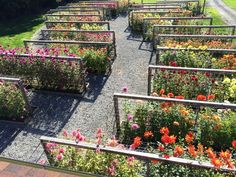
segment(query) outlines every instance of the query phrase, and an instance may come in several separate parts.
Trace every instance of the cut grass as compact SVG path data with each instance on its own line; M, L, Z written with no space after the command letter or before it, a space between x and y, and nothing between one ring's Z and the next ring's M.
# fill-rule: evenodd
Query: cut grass
M225 25L226 24L222 18L219 12L215 9L211 7L207 7L205 10L205 11L209 16L213 17L213 25Z
M224 3L228 6L236 10L236 0L223 0Z
M44 21L42 16L31 16L29 17L23 17L16 19L12 20L14 21L3 22L5 23L0 23L0 45L4 46L5 47L9 46L11 48L22 47L23 45L23 40L25 39L29 39L33 36L35 32L43 26Z

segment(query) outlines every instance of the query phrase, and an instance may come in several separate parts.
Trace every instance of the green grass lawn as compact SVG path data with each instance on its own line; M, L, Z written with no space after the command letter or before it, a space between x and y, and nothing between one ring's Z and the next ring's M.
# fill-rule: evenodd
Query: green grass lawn
M213 8L211 7L207 7L205 11L205 13L212 17L213 17L213 25L225 25L226 24L222 18L219 12Z
M232 8L236 10L236 0L223 0L225 4Z
M23 45L23 40L26 39L30 39L36 31L42 27L43 25L44 20L42 16L32 16L28 17L23 17L16 19L12 20L14 21L3 22L5 23L0 23L0 45L4 46L5 47L9 45L12 48L18 47L22 47Z

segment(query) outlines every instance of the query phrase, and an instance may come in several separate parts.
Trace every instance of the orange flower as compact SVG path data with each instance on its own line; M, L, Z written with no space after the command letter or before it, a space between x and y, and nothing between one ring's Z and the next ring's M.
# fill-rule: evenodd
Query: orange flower
M197 151L195 151L195 149L194 145L189 145L188 147L188 151L191 156L195 158L197 157Z
M215 95L213 93L212 95L208 95L208 100L211 100L215 99Z
M232 141L232 145L236 150L236 140L234 140Z
M223 164L224 163L220 160L216 158L213 158L212 161L211 161L213 165L217 168L221 167Z
M142 144L141 137L138 137L138 136L134 138L134 141L130 148L132 149L136 149L138 147Z
M194 138L194 136L192 132L190 132L185 136L185 140L188 144L189 143L193 142Z
M165 90L163 89L160 90L160 95L163 95L165 92Z
M213 152L212 148L208 148L206 151L206 153L207 153L209 158L213 159L216 158L216 154Z
M152 131L146 131L144 134L145 139L146 138L153 137L153 135Z
M232 162L228 159L226 161L225 159L225 164L226 164L228 168L232 169L236 168L235 167Z
M176 136L172 135L170 136L166 134L165 134L161 137L161 141L165 144L172 144L176 142Z
M184 154L184 149L180 146L176 146L174 150L174 157L178 157Z
M198 144L198 153L202 155L204 154L204 149L202 144Z
M168 92L167 97L172 98L174 97L174 94L173 93L169 93Z
M231 158L231 154L227 149L225 152L223 151L220 152L219 156L225 160L230 159Z
M180 95L179 96L175 96L176 99L184 99L184 96Z
M202 95L198 95L197 98L198 101L206 101L206 96Z
M163 134L167 134L168 136L169 132L169 129L167 127L163 127L160 129L160 133Z

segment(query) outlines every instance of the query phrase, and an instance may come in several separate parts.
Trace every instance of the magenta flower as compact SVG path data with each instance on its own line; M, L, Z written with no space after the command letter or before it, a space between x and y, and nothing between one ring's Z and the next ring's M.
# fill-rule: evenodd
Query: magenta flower
M128 91L128 87L126 86L122 88L122 91L125 93L129 92Z
M57 158L57 160L61 161L63 159L63 155L62 154L58 154L56 158Z
M133 115L130 114L129 113L127 117L128 121L131 121L133 119Z
M68 133L65 129L63 132L63 136L66 137L68 137Z
M75 130L72 132L72 136L75 137L77 136L77 131Z
M65 151L65 149L61 148L60 150L59 148L59 153L62 153L62 155Z
M140 128L138 124L132 124L131 127L132 130L135 130Z
M41 165L45 165L46 161L45 159L41 159L41 161L40 159L38 163Z

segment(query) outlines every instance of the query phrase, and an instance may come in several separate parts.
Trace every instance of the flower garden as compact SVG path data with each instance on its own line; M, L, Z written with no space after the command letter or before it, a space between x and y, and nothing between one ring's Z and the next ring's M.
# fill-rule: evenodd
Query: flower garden
M46 158L38 162L42 165L80 173L80 172L96 176L137 177L146 176L150 177L167 176L215 176L219 177L228 176L235 176L236 172L236 47L235 25L212 25L212 18L203 14L203 5L197 0L182 1L178 0L168 3L161 1L151 4L138 4L122 0L124 1L87 1L69 4L50 10L46 16L45 29L40 30L40 37L36 40L24 40L25 47L12 49L7 47L0 47L0 101L0 120L11 122L20 122L25 123L32 113L32 108L27 94L36 90L46 90L53 94L55 92L76 94L81 96L87 92L88 77L92 75L109 77L113 70L112 66L117 59L117 36L116 31L110 29L110 20L126 12L130 30L134 34L142 34L143 40L153 43L151 48L155 61L151 60L147 69L147 85L142 85L148 89L147 95L130 94L127 87L122 88L122 93L114 93L113 97L114 107L114 136L108 137L105 131L98 127L93 138L88 138L78 129L69 132L64 129L58 138L44 136L40 138Z

